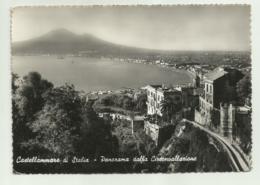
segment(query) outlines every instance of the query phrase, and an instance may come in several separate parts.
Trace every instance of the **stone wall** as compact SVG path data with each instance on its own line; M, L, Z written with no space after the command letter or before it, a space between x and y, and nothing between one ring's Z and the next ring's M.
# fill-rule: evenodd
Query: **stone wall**
M156 145L158 144L159 130L159 126L156 124L151 123L148 121L144 121L144 130L146 134L146 135L150 136L153 141L155 141Z
M147 135L151 137L151 138L155 143L158 147L162 146L164 142L170 138L174 132L175 126L170 124L165 126L160 127L159 125L152 123L151 123L148 121L144 121L144 130L146 134Z
M195 122L196 122L202 125L205 125L205 121L206 123L205 119L206 120L204 115L202 115L202 113L196 109L195 108L194 117Z
M232 139L232 133L233 127L235 120L235 109L233 105L231 104L229 104L229 105L225 103L226 104L220 104L220 134L229 139Z

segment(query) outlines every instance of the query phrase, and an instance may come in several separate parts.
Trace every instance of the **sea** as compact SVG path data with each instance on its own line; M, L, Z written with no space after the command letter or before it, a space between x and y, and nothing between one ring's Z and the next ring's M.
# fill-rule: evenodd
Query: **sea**
M164 67L160 67L156 65L121 61L117 59L79 57L68 56L64 57L50 56L12 56L11 67L12 72L17 74L22 77L33 71L39 72L43 78L51 82L56 86L61 86L66 83L75 85L76 90L88 92L110 90L110 91L126 88L139 88L151 84L165 84L170 85L187 84L192 82L192 77L187 71L183 70L172 69Z

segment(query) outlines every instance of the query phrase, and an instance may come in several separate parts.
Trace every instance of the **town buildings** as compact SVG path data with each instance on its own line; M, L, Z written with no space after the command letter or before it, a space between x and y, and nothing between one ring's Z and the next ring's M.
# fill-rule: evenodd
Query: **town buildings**
M159 146L166 140L169 139L174 129L173 124L172 126L171 122L166 122L161 119L163 115L162 108L162 104L165 99L169 98L169 97L174 99L177 103L182 104L182 95L180 90L172 89L174 88L169 88L163 85L149 85L145 88L147 92L147 119L145 119L144 124L144 130L146 134L150 136L152 140L154 140L156 145Z
M223 136L231 140L235 138L239 140L241 137L241 130L248 125L251 121L251 108L247 105L241 106L237 105L237 92L236 94L237 83L242 79L244 75L240 71L236 69L224 67L218 67L209 73L205 75L204 82L204 93L200 96L199 101L199 106L197 110L195 110L195 121L201 124L214 130Z
M163 117L162 108L162 101L168 97L173 98L181 104L181 118L191 119L200 124L213 129L220 134L227 138L232 140L235 137L240 135L236 133L236 128L242 128L244 124L249 124L251 117L251 108L247 106L238 106L236 100L237 95L236 93L237 83L244 77L243 73L236 69L227 67L218 67L203 76L203 82L201 83L197 77L197 75L191 86L177 86L168 88L163 85L150 85L146 86L147 94L147 116L153 116L153 119L148 119L144 121L144 129L146 134L151 136L151 138L155 141L158 146L161 143L172 134L168 132L172 126L172 122L164 122L156 117ZM202 85L204 88L200 89Z
M236 86L238 81L242 79L244 75L239 71L237 69L218 67L204 76L204 92L202 96L200 96L199 101L199 109L195 114L195 121L196 121L202 124L206 124L210 123L211 116L211 112L214 110L219 111L220 107L220 103L231 103L235 101L236 95Z
M198 104L198 96L196 93L194 86L187 85L181 86L172 87L170 88L163 85L149 85L145 88L147 92L147 117L150 117L144 121L144 129L145 133L151 137L155 141L156 145L160 145L166 140L170 137L174 129L174 125L172 120L165 121L162 117L163 117L162 106L164 100L170 98L174 100L176 105L180 105L181 110L174 113L175 120L179 120L183 118L183 117L193 119L194 115L193 113L195 108Z
M182 100L181 93L180 91L170 88L168 88L163 85L148 85L147 87L146 85L147 95L147 114L150 115L157 115L162 116L162 111L161 107L162 103L165 98L170 97L174 99L177 103L181 103Z

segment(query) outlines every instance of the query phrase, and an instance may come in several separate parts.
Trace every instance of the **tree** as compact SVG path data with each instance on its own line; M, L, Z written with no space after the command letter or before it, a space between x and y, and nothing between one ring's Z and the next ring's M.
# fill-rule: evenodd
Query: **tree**
M97 157L101 155L106 156L114 156L118 154L118 143L117 138L112 136L110 123L98 117L92 107L94 102L86 102L86 98L76 91L73 85L67 85L53 88L52 84L44 79L37 73L29 73L29 75L25 76L20 84L16 87L17 83L12 82L13 90L13 121L13 138L14 160L18 156L31 157L29 156L52 157L67 157L78 156ZM23 171L24 167L20 168L14 161L14 170ZM37 167L37 170L46 170L44 166ZM65 166L60 165L55 167L62 169L68 168ZM82 168L91 168L91 166L86 166ZM14 74L13 81L17 79Z
M18 75L12 73L12 108L13 128L12 126L13 132L13 140L14 154L19 153L23 153L21 150L20 144L25 141L29 139L35 137L29 127L30 123L34 120L36 113L41 110L44 104L44 100L43 95L53 87L52 83L51 83L44 79L42 79L40 74L36 72L32 72L27 75L21 80ZM18 79L20 80L18 84Z
M241 79L237 84L237 93L239 100L240 103L245 103L246 98L247 98L251 99L251 95L252 91L251 86L252 86L251 82L251 78L250 74L248 74L244 76L245 77Z
M104 97L100 100L100 103L104 105L105 106L112 106L116 103L114 103L115 100L113 99L116 99L114 95L111 96L109 95Z
M13 115L12 113L13 122L16 123L18 122L19 118L18 106L17 105L15 101L16 91L18 88L17 81L19 78L20 77L16 74L12 73L12 111Z
M126 109L127 110L133 110L134 106L134 102L133 101L130 97L126 96L125 95L122 103L122 108Z
M234 102L237 98L236 87L234 86L230 86L229 83L227 83L224 85L225 93L223 96L224 103L225 102Z
M18 89L17 81L19 78L19 76L17 75L18 74L12 73L12 94L14 95L15 94L17 89Z
M81 118L83 104L78 92L74 90L74 86L70 85L66 85L61 87L55 88L45 94L44 98L45 100L45 104L42 109L36 115L36 119L29 125L31 130L35 133L36 137L22 144L30 149L37 148L45 150L52 154L61 155L69 155L75 153L75 146L79 140L81 121L82 123L82 116Z
M44 95L45 104L41 110L36 115L36 119L30 124L30 128L36 136L28 141L24 142L22 146L26 148L33 153L39 151L45 151L45 155L69 156L78 155L83 156L96 157L102 155L109 155L114 151L116 151L116 146L114 138L112 137L110 125L105 123L105 121L97 117L97 115L93 109L91 103L87 103L85 99L80 97L79 92L75 90L74 86L66 84L67 85L55 88Z
M162 101L161 105L161 109L164 119L168 120L166 121L171 121L176 114L176 113L180 111L182 106L180 105L182 104L173 97L171 96L166 96L164 100Z
M17 104L19 109L19 113L24 117L25 121L26 122L30 121L33 119L33 115L40 110L41 110L44 104L44 100L43 96L46 92L52 88L53 88L53 84L42 78L40 74L36 72L30 72L29 74L23 77L22 83L17 90L17 95L15 98L15 100Z
M81 125L81 129L80 139L78 144L77 151L78 154L87 156L92 157L97 157L101 155L105 156L110 155L114 156L117 154L118 148L118 142L116 138L112 136L112 132L111 131L112 129L109 121L107 119L106 121L98 117L92 106L93 103L88 103L84 106L83 115L82 113L83 121Z
M137 99L135 103L136 105L136 110L142 113L145 113L147 108L146 102L147 100L147 95L145 94L141 94L143 95L140 95Z

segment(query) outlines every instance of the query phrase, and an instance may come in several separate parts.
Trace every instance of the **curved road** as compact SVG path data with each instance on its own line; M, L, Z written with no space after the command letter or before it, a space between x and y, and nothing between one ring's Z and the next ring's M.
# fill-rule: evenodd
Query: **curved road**
M189 123L198 128L204 131L214 138L221 144L222 144L223 148L226 150L232 165L232 168L236 171L248 171L250 170L249 166L249 162L248 162L243 154L238 150L228 141L223 137L213 132L199 124L193 121L188 120L186 119L182 119L182 123L183 122Z

